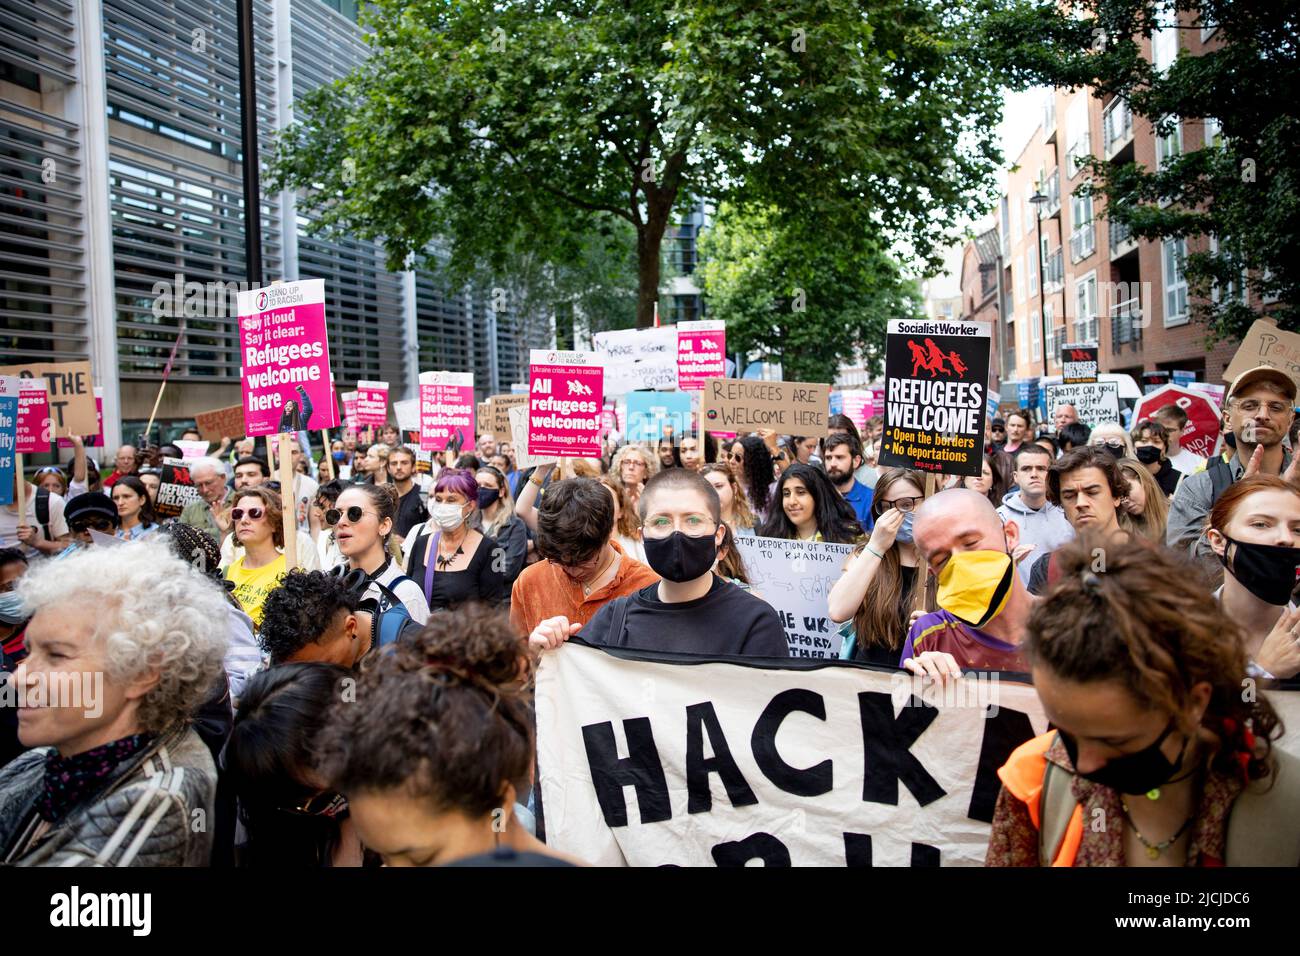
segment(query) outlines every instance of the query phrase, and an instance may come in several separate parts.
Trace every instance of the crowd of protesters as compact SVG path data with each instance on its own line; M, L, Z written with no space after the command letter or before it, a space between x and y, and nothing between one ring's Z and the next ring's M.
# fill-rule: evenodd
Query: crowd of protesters
M781 615L752 584L738 539L756 536L853 548L825 599L844 661L905 672L943 686L974 669L1029 675L1054 729L1017 748L1002 767L988 865L1213 865L1254 862L1263 851L1254 836L1229 837L1246 814L1293 838L1296 762L1275 745L1281 726L1265 696L1243 697L1244 679L1290 688L1300 676L1300 614L1293 597L1300 560L1300 458L1291 455L1297 389L1288 375L1262 367L1238 375L1225 392L1222 451L1203 461L1181 446L1188 420L1176 404L1132 425L1082 422L1072 405L1057 406L1039 427L1025 409L989 420L979 473L941 480L879 462L883 422L831 415L825 436L688 434L645 444L611 442L606 456L517 469L512 445L481 434L473 447L424 458L390 425L366 442L347 430L316 460L300 444L292 454L293 487L285 489L251 440L229 441L188 466L197 497L174 517L159 517L160 462L180 449L122 445L104 476L78 439L68 465L40 468L26 485L26 512L0 507L0 633L4 670L20 688L61 670L103 675L105 705L97 718L53 706L0 711L0 861L17 865L422 866L459 862L572 865L536 836L534 671L540 659L572 638L599 647L779 661L791 653ZM1096 810L1125 824L1101 831L1081 825ZM198 810L215 822L202 830L187 825ZM1056 780L1056 803L1039 799Z

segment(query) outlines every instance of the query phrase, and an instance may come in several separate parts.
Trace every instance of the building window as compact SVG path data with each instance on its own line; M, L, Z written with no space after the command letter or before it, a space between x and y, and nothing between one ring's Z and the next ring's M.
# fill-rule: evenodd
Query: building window
M1157 13L1157 25L1152 34L1152 63L1157 72L1163 74L1170 68L1176 59L1179 51L1177 13L1172 3L1166 3Z
M1163 169L1167 162L1182 153L1183 149L1182 124L1180 119L1174 118L1168 133L1161 135L1157 132L1156 139L1156 152L1158 168Z
M1014 221L1009 213L1009 201L1007 196L1002 196L1000 204L1002 255L1004 260L1009 259L1013 223L1018 226L1018 222ZM1014 232L1014 239L1019 240L1019 231L1017 227Z
M1221 146L1223 137L1222 130L1222 125L1220 121L1217 117L1205 117L1203 122L1204 142L1206 146Z
M1092 255L1095 250L1095 228L1092 197L1090 193L1082 194L1085 190L1077 190L1071 196L1071 219L1072 231L1070 239L1071 261L1077 262Z
M1031 183L1026 186L1025 190L1023 212L1024 231L1026 236L1033 232L1034 228L1034 218L1036 214L1036 210L1033 204L1029 200L1034 194L1036 185Z
M1014 270L1014 284L1015 303L1022 303L1025 299L1025 257L1023 253L1017 257Z
M1243 268L1240 281L1229 281L1224 288L1215 283L1211 296L1213 302L1218 303L1225 301L1246 304L1247 272ZM1217 237L1211 236L1209 242L1209 252L1217 256L1220 251L1220 244Z
M1027 271L1028 296L1032 298L1038 294L1038 273L1037 262L1032 261L1032 254L1031 256Z
M1069 144L1066 156L1067 175L1072 178L1079 172L1081 159L1091 154L1091 143L1087 105L1088 97L1086 92L1077 95L1072 102L1067 115L1067 135Z
M1165 298L1164 323L1166 327L1185 324L1189 320L1188 307L1187 282L1183 269L1186 257L1186 240L1181 239L1166 239L1162 246L1162 269Z
M1072 331L1074 341L1080 343L1098 341L1098 295L1096 275L1095 271L1075 280L1075 318Z
M1031 361L1041 361L1042 353L1041 349L1042 345L1041 340L1041 328L1039 320L1039 314L1037 310L1032 310L1029 317L1031 349Z

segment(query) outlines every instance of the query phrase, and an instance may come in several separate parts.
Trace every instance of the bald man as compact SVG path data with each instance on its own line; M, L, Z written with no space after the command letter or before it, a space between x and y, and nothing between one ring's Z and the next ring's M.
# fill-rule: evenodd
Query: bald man
M899 664L912 672L922 671L935 677L951 676L954 668L1028 672L1028 667L1019 650L1025 634L1025 625L1034 601L1015 569L1012 554L1021 540L1015 520L1003 522L987 498L972 489L954 488L935 494L914 513L913 540L930 572L938 578L938 610L922 616L911 626Z

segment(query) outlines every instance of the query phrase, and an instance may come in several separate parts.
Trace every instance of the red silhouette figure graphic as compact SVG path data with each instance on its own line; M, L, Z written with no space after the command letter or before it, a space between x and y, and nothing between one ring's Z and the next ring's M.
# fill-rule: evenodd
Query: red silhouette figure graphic
M956 351L946 353L940 350L932 339L926 338L924 348L910 339L907 343L913 362L912 376L915 377L921 369L929 371L932 379L940 373L947 375L963 375L969 370ZM951 362L951 369L947 366Z

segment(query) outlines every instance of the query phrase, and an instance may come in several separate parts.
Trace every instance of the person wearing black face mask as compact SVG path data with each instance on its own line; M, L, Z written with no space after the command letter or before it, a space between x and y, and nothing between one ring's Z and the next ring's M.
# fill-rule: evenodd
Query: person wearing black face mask
M638 503L648 564L662 578L658 583L607 603L585 626L554 626L546 620L530 635L530 646L541 649L556 647L574 632L586 643L710 656L735 655L770 658L789 657L788 643L777 612L769 605L712 572L724 534L718 496L712 485L699 474L685 469L670 469L654 475L645 486Z
M1052 729L1018 747L998 772L1003 786L995 808L986 866L1294 866L1300 863L1300 760L1273 745L1283 729L1267 696L1241 694L1248 669L1239 628L1206 592L1184 561L1152 542L1137 542L1109 554L1105 572L1094 572L1094 552L1079 542L1059 552L1060 580L1030 614L1024 646L1034 685Z
M1243 628L1253 676L1274 677L1300 686L1300 612L1290 606L1300 560L1300 491L1278 477L1256 476L1232 484L1216 502L1209 517L1208 542L1225 568L1224 583L1216 594L1225 612Z
M495 466L484 466L476 473L479 529L485 536L495 539L504 559L503 573L505 588L509 590L523 569L527 551L527 530L522 520L515 514L514 501L507 476Z
M1149 420L1140 421L1132 430L1131 435L1136 457L1153 476L1163 492L1168 496L1172 496L1182 476L1181 472L1175 469L1167 456L1167 438L1165 430L1159 423Z

